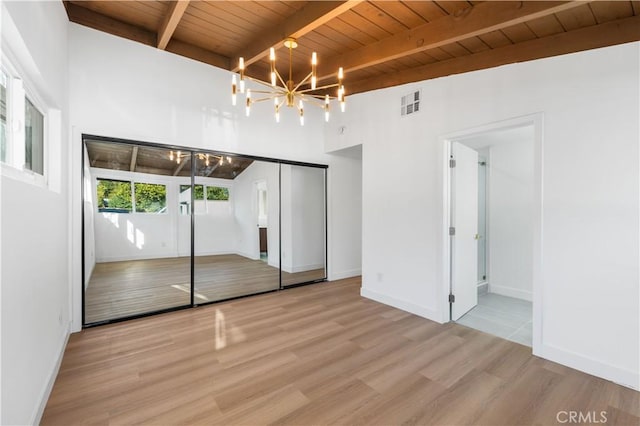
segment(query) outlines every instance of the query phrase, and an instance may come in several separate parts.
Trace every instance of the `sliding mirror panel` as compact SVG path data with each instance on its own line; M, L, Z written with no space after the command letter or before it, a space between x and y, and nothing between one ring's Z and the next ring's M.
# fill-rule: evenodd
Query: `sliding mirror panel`
M326 212L325 179L326 169L322 168L282 164L281 169L281 203L282 237L281 247L282 269L282 287L290 286L320 281L326 279Z
M201 304L279 289L279 230L278 226L279 164L254 160L237 156L229 156L212 153L195 153L194 158L195 177L193 191L193 205L186 208L185 213L192 209L194 214L194 304Z
M183 163L177 162L170 150L142 145L126 144L85 138L83 176L84 230L84 323L88 325L191 305L190 249L184 249L182 242L190 239L190 227L180 222L179 188L191 182L189 169L184 170Z

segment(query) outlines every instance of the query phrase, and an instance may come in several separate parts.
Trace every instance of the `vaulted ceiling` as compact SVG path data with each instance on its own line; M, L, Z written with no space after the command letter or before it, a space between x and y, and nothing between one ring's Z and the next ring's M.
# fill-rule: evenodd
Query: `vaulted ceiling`
M311 52L316 51L319 57L318 78L334 76L339 66L344 67L347 93L352 94L421 80L640 40L640 1L484 1L187 1L121 1L84 0L64 2L70 21L229 70L236 70L239 57L244 57L248 65L247 74L268 80L268 49L274 47L279 58L287 55L282 41L288 37L297 38L299 46L293 54L293 71L297 81L309 72ZM289 65L279 60L278 67Z

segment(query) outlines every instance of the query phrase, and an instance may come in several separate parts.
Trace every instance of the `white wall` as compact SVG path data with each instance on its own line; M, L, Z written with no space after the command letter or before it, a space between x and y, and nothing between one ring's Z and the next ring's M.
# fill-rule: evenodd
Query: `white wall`
M329 246L334 248L329 254L328 265L329 269L328 274L329 280L334 280L361 275L362 253L362 144L333 152L331 163L333 167L330 171L328 179L329 194L334 194L328 198L329 240ZM343 239L350 242L350 244L335 244ZM333 218L342 218L335 222Z
M47 141L49 182L45 187L35 185L3 176L0 184L1 204L1 290L1 404L2 410L0 420L2 424L37 424L52 386L68 334L70 317L69 256L69 213L68 172L70 168L67 131L68 93L67 66L67 18L62 2L2 2L2 50L7 54L7 44L17 59L28 82L41 96L47 107L61 111L61 122Z
M516 140L491 146L488 163L489 177L489 251L489 291L495 293L532 301L533 293L533 210L534 206L533 183L533 128L529 126L530 132L529 140Z
M534 331L541 339L533 351L537 354L590 373L638 387L639 361L639 151L639 42L463 74L352 96L348 107L359 110L361 115L333 121L325 134L336 139L326 145L339 145L339 128L360 130L343 138L363 141L363 295L444 322L448 317L444 283L444 170L445 146L440 136L536 112L543 112L542 198L541 273L533 290L540 295L541 322ZM421 88L423 103L419 114L400 118L398 109L402 94ZM379 172L399 163L391 175ZM393 194L393 203L380 194Z
M346 175L345 162L338 162L334 168L331 156L324 154L324 117L321 109L307 108L304 128L299 125L295 111L283 111L280 123L274 123L273 110L263 103L252 109L251 118L246 118L240 101L237 107L230 106L230 73L204 64L74 24L69 24L69 61L71 124L73 128L73 148L80 152L81 134L85 133L216 150L329 165L329 179L334 172L337 177ZM359 242L351 239L352 235L335 233L329 253L359 248ZM80 329L81 285L78 272L73 279L79 283L74 286L74 329ZM335 184L328 195L344 198L359 196L348 192L353 186ZM343 269L334 269L335 274L346 275L360 268L359 264L341 263ZM329 218L331 226L342 227L353 219L345 216ZM80 176L74 179L74 200L80 212ZM74 258L74 271L80 269L80 252ZM80 227L80 215L74 217L74 226ZM79 157L71 167L80 170ZM80 241L79 234L74 234L74 241ZM331 116L333 120L341 114L337 112Z

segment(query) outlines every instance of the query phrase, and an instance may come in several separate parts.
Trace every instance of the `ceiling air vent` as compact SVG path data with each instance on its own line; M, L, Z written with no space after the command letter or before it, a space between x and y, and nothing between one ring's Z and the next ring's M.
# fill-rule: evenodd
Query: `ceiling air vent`
M420 92L419 90L401 97L401 116L405 116L419 112L420 108Z

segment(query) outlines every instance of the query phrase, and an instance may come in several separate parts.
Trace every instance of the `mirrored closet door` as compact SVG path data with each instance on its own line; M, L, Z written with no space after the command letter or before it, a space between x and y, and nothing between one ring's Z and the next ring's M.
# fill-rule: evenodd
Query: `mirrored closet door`
M194 260L195 304L200 304L271 291L279 289L278 208L279 189L278 184L279 164L240 157L211 153L198 153L194 155L195 167L195 177L193 209L194 217Z
M179 220L179 188L183 181L188 183L191 178L182 176L180 165L170 159L171 151L162 148L87 139L84 145L84 169L83 178L84 200L84 324L93 324L191 305L190 250L184 250L180 242L189 240L190 228Z
M281 164L281 204L282 238L281 250L282 264L282 286L285 287L324 280L326 276L326 201L325 193L326 179L326 169L306 166Z

